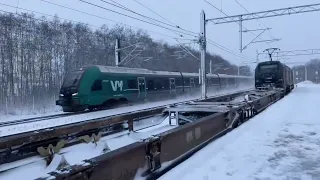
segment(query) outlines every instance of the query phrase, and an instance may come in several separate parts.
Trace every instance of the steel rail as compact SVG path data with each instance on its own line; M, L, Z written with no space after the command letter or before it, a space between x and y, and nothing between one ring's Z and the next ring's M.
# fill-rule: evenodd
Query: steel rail
M51 146L55 147L58 146L59 142L63 142L63 147L77 144L81 142L80 137L86 136L90 137L97 136L101 133L101 136L109 135L114 132L118 132L119 129L114 129L117 125L128 124L128 127L120 128L121 132L122 130L137 131L133 127L133 122L139 121L148 118L163 114L163 110L168 107L186 103L187 102L197 102L195 101L185 101L168 105L131 112L108 116L70 124L63 125L53 128L27 132L3 137L0 138L0 164L12 162L39 154L38 148L41 147L46 148ZM211 97L211 101L229 101L236 97L240 96L242 94L249 92L253 90L245 90ZM147 127L142 127L144 129L158 124L152 124Z
M53 115L45 116L30 118L15 120L3 122L0 122L0 128L3 127L17 125L29 123L35 122L42 121L59 118L71 116L85 114L96 112L99 112L97 111L84 111L86 112L69 113L65 113L57 114ZM201 99L192 99L194 100L180 101L169 104L168 105L171 105L188 102L191 101L196 101ZM244 90L233 92L235 93L240 92L244 92L252 89L246 89L248 90ZM153 107L154 108L158 108L162 107L167 106L167 105L162 105ZM117 109L115 108L109 108L111 109L107 109L99 110L100 111L105 111L113 109ZM151 109L151 108L142 108L138 110L144 110ZM222 94L213 96L211 97L216 97L224 95L225 94ZM111 114L114 115L118 115L116 114ZM137 105L139 105L138 103ZM119 114L121 114L120 112Z

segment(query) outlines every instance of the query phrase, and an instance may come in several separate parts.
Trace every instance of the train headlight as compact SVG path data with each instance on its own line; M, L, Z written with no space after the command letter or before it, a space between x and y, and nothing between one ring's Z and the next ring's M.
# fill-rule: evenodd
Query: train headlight
M65 95L63 94L59 94L60 97L63 97Z
M79 94L77 93L73 93L72 96L77 96Z

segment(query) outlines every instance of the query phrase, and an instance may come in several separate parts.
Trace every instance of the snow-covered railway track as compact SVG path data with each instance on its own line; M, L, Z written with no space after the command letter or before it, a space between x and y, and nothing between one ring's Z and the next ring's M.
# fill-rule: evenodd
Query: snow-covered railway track
M172 101L172 100L169 101L165 100L157 102L158 103L152 102L143 104L140 102L141 103L131 104L126 104L114 106L107 109L96 110L94 111L74 112L66 113L62 113L51 115L34 117L28 118L11 120L7 121L0 122L0 136L6 136L1 133L1 128L4 127L18 125L22 125L24 124L37 122L50 120L55 121L56 119L68 117L72 118L72 116L82 115L83 116L88 116L88 119L92 119L100 117L103 117L107 115L114 115L119 114L117 110L124 113L123 110L128 108L129 107L135 110L142 110L152 108L156 108L160 106L172 105L175 104L180 103L184 103L190 101L196 101L200 99L194 98L187 98L187 100L182 100L178 98L178 99ZM235 93L239 93L251 90L253 89L243 89L245 90L240 90L232 92L232 90L231 93ZM220 96L225 95L230 93L222 94L221 95L218 91L218 94L212 97ZM227 92L230 91L230 90L227 90ZM126 111L129 112L131 111Z
M162 163L166 164L208 140L237 126L281 97L282 91L252 91L234 93L199 101L190 101L186 103L181 103L146 111L139 111L117 115L61 126L55 128L45 129L0 138L0 179L15 179L14 172L26 169L35 169L35 164L39 165L43 171L39 174L34 174L33 180L57 169L66 168L67 172L63 175L56 172L49 174L59 178L72 178L73 173L82 175L95 166L92 179L103 176L112 179L125 175L131 177L145 169L147 174L159 173L159 167L167 167ZM78 154L84 146L89 148L87 152ZM146 169L146 162L150 165L150 169ZM99 174L105 172L109 175ZM49 166L45 166L47 160ZM67 168L66 164L72 165ZM98 168L107 169L102 171ZM145 157L150 157L146 161Z
M101 111L106 111L115 109L118 107L123 107L121 106L116 106L111 108L98 110L92 111L74 112L65 113L53 114L55 115L42 116L29 118L21 119L12 120L8 121L0 122L0 128L3 127L7 126L23 124L35 122L48 120L61 118L65 117L69 117L71 116L84 114L93 113ZM128 105L126 106L132 106L132 104Z
M10 121L0 122L0 128L3 127L13 125L23 124L28 123L40 121L52 119L58 118L65 117L76 114L74 113L60 113L62 114L58 114L46 116L36 117L23 119L15 120Z
M235 96L224 101L218 101L207 100L175 105L164 109L163 112L168 114L168 124L173 127L165 131L155 132L147 137L142 136L140 140L109 152L103 152L99 155L90 159L86 159L71 166L65 166L61 160L59 165L64 166L64 168L58 167L56 170L38 179L90 179L94 180L103 177L106 179L132 179L136 178L149 179L155 179L187 158L210 142L234 129L280 99L284 96L283 90L277 89L268 91L255 91L247 92L245 96ZM134 130L130 135L134 136L138 136Z
M43 156L48 157L54 154L53 152L58 152L61 148L76 144L83 142L94 142L107 135L127 129L130 131L134 131L156 125L162 122L164 118L168 114L163 114L163 110L168 106L160 106L158 107L152 108L131 112L96 118L83 121L61 125L53 128L49 127L31 131L26 131L22 133L9 135L9 136L0 137L0 164L7 163L39 154ZM244 93L248 93L248 91L238 91L240 92L222 95L209 98L212 101L229 101ZM171 106L184 103L180 102L175 104L171 104Z

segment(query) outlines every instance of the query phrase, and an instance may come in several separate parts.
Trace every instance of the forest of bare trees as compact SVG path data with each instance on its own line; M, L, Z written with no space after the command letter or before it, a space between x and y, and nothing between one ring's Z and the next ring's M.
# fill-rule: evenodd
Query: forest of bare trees
M66 72L84 65L93 64L115 66L114 55L115 40L119 38L123 47L134 44L139 43L142 50L140 55L132 60L125 66L144 68L155 70L180 71L187 72L198 72L199 61L189 54L184 54L182 58L177 58L176 53L182 49L178 46L171 46L164 42L152 40L147 33L140 30L136 31L121 26L109 27L104 25L98 29L94 29L87 25L79 23L61 21L57 16L53 20L49 20L44 17L39 19L30 14L0 14L0 82L1 86L0 93L0 113L16 114L16 109L22 109L26 106L29 112L41 107L45 112L47 107L54 107L54 101L58 92ZM207 53L207 59L212 59L214 64L220 63L224 63L224 66L229 68L222 73L233 74L237 74L237 67L229 63L220 56L214 55ZM199 53L195 49L187 48L194 56L199 57ZM148 61L144 61L142 57L153 57Z

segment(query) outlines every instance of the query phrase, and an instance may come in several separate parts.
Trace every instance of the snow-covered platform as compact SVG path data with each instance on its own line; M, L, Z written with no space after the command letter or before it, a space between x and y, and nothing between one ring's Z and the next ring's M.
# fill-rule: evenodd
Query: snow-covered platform
M241 126L210 144L181 164L161 177L162 180L173 179L196 180L209 180L213 179L224 180L252 180L261 179L265 180L278 179L301 179L308 180L320 178L320 85L313 84L308 82L298 84L297 88L287 96L265 110Z

